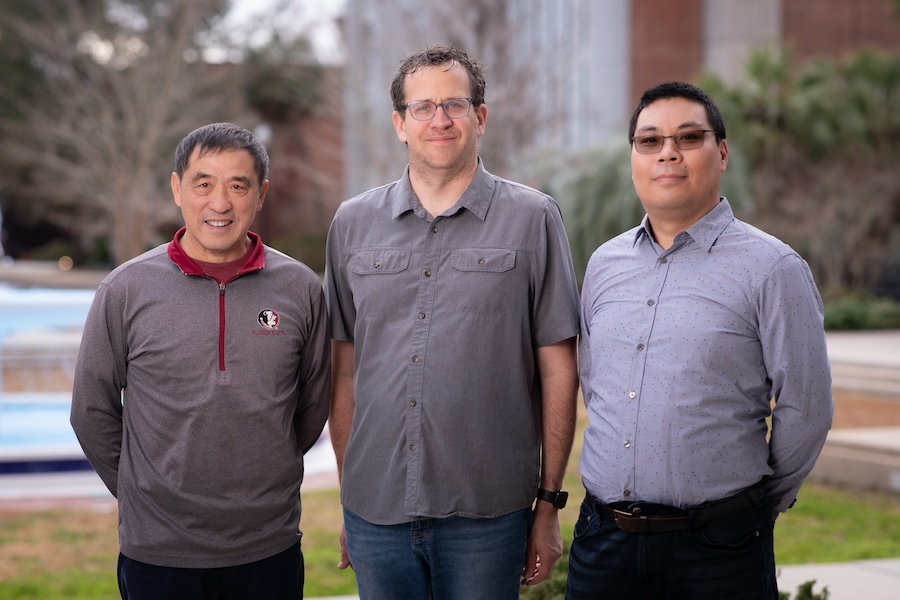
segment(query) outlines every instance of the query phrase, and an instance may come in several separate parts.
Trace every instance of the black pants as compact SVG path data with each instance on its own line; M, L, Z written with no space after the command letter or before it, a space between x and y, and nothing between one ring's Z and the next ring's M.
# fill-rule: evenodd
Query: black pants
M303 600L304 564L299 542L287 550L268 558L251 563L229 567L204 569L155 566L132 560L120 553L117 570L119 589L123 600Z
M771 508L764 502L707 523L694 530L665 533L628 533L619 529L613 521L603 518L588 500L582 504L570 552L566 600L722 600L778 600L775 572Z

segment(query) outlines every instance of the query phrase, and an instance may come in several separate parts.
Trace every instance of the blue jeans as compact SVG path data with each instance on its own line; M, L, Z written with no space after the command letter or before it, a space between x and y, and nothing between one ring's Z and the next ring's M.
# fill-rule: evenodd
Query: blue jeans
M619 529L615 523L599 516L592 502L586 500L582 505L570 552L566 600L624 599L683 600L777 600L773 543L773 525L771 508L764 500L752 508L747 508L705 524L694 530L668 533L628 533Z
M285 551L268 558L246 564L219 568L191 568L163 567L139 562L120 554L117 569L120 594L123 600L303 600L304 564L302 551L299 542Z
M455 517L421 519L398 525L374 525L344 508L344 523L348 554L354 570L361 600L517 600L533 511L528 508L494 519L475 519Z

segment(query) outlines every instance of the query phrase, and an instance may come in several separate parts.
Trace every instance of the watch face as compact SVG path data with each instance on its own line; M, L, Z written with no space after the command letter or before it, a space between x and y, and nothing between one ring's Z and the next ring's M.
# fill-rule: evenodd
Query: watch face
M567 502L568 496L568 492L560 491L558 494L557 499L555 503L556 506L561 509L565 507Z

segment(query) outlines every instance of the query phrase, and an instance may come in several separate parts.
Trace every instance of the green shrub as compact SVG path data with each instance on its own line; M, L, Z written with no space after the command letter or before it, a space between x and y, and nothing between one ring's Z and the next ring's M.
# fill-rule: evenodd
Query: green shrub
M829 596L829 592L827 586L823 588L822 593L816 593L812 591L815 584L815 579L801 584L798 588L796 596L794 596L793 600L828 600ZM779 600L791 600L790 594L787 592L779 592Z
M313 234L292 234L275 237L268 245L304 263L319 274L325 271L325 236Z
M891 299L875 297L867 294L852 294L825 301L825 329L830 330L852 330L900 328L900 303Z

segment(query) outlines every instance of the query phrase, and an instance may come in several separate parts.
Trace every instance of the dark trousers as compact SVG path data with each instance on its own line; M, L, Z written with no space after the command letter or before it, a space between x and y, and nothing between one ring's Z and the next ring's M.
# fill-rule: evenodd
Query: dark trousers
M612 520L601 519L592 501L586 500L582 505L570 552L566 600L664 600L777 600L771 508L764 502L704 524L693 530L664 533L630 533L620 530Z
M304 564L299 541L287 550L268 558L251 563L229 567L204 569L192 568L162 567L139 562L120 554L117 569L119 588L123 600L303 600Z

